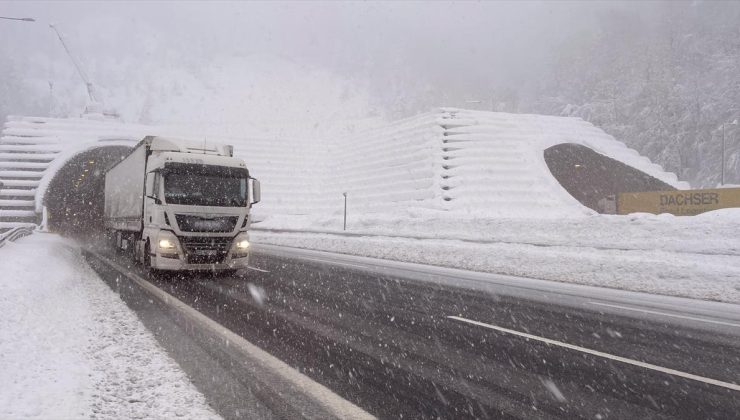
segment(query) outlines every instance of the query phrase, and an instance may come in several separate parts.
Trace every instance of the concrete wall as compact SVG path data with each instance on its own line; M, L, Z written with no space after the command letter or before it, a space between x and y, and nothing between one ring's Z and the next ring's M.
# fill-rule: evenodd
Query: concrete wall
M262 181L263 200L255 209L256 219L277 215L316 216L341 214L344 192L348 193L348 203L352 212L398 214L411 209L442 212L473 217L562 217L593 212L571 196L551 173L545 161L544 151L557 144L572 143L587 147L676 188L689 188L671 174L590 124L579 119L532 115L497 113L445 108L392 123L384 127L341 138L314 140L267 137L233 138L207 138L235 145L235 155L245 159L252 174ZM83 151L104 144L134 144L146 135L198 138L194 133L176 129L82 119L12 117L6 122L0 142L0 181L6 184L0 192L0 229L19 224L38 222L46 185L64 163Z

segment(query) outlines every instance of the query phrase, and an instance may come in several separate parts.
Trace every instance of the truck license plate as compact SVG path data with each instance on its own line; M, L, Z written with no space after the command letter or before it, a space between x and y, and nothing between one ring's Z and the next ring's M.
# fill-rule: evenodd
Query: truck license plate
M195 227L200 230L216 230L220 229L222 224L220 221L216 220L201 220L193 223L194 227Z

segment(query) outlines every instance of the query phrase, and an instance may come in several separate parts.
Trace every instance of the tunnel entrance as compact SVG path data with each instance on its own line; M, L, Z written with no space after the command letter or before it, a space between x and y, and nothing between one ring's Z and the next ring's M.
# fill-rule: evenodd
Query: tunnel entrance
M544 151L545 162L553 175L557 180L571 195L585 206L597 211L601 211L597 202L610 196L625 192L662 191L676 190L672 186L626 164L598 153L585 146L572 143L564 143L549 148Z
M51 181L44 197L44 204L47 209L47 225L49 230L67 236L77 237L93 235L103 233L104 192L105 174L107 170L130 153L131 148L126 146L105 146L81 153L70 160L59 170Z

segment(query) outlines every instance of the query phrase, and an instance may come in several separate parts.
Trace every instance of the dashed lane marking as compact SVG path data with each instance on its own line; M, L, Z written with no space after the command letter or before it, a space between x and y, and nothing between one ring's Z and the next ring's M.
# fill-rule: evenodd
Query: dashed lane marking
M602 352L534 335L493 325L456 316L447 316L447 318L458 321L491 329L502 332L530 339L565 348L632 365L688 379L725 388L740 392L740 385L700 376L635 360Z

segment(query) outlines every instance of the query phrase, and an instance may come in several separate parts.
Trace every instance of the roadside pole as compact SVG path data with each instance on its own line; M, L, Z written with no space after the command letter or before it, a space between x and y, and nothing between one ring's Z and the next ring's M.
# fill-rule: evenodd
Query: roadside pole
M346 230L347 220L347 192L343 192L344 200L344 211L343 226L343 230L347 231Z

